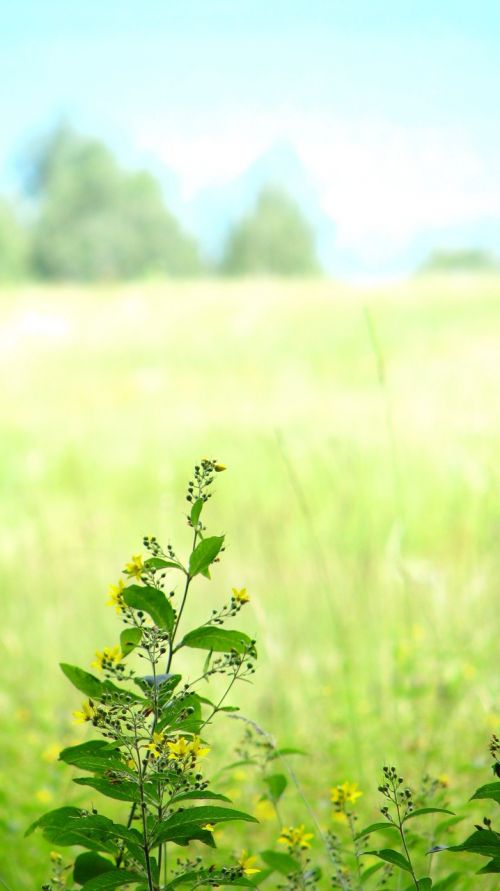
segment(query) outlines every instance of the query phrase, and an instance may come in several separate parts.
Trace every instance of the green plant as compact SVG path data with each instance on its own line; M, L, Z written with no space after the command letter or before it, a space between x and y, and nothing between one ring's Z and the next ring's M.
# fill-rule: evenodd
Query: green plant
M239 820L257 822L252 815L228 807L229 797L210 789L199 764L210 749L204 738L217 714L235 709L225 701L236 681L249 678L254 673L255 641L243 632L223 627L249 599L245 589L234 589L230 601L219 610L213 610L203 625L188 630L183 627L184 610L194 580L209 579L212 565L220 559L225 536L207 536L202 516L216 473L225 469L215 461L205 459L196 467L186 495L190 508L187 521L193 532L191 552L184 563L170 544L164 551L154 536L143 540L150 557L134 556L124 569L125 579L110 588L110 601L124 626L118 644L97 653L94 665L101 673L103 679L69 663L60 665L65 675L87 698L74 718L91 724L103 737L63 749L59 760L87 773L73 782L129 806L128 819L116 820L94 809L62 806L37 819L27 833L39 828L50 843L63 847L80 846L86 850L68 865L57 851L52 853L53 876L43 888L55 890L79 885L88 891L126 886L142 891L164 891L188 882L192 888L202 885L252 884L246 875L253 873L247 857L231 865L209 865L200 857L173 863L170 852L173 845L184 847L194 840L215 848L213 833L216 824ZM187 649L205 652L204 663L196 680L184 682L177 665ZM224 691L215 703L199 692L200 684L217 675L224 677ZM179 573L183 581L180 603L167 584L171 573ZM147 673L139 673L129 665L132 654L146 663Z

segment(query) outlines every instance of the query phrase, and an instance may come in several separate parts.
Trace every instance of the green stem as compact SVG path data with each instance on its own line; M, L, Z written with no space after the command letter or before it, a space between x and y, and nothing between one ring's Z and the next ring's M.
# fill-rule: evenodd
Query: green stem
M407 845L403 827L403 821L401 817L401 813L399 804L397 787L393 785L394 799L396 806L398 818L398 828L400 835L406 858L410 867L410 870L415 887L419 891L418 881L415 874L409 851Z

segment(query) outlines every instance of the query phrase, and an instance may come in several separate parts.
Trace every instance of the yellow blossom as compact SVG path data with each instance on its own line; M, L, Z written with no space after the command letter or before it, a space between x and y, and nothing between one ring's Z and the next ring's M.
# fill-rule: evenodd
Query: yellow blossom
M163 733L154 732L152 741L145 747L151 751L152 758L159 758L164 753L165 741L165 737Z
M52 793L48 790L45 787L36 791L35 796L36 800L42 804L46 804L52 801L53 797Z
M211 823L208 823L200 827L204 830L212 833L215 829L215 825Z
M235 588L232 588L232 599L237 603L242 605L249 602L250 598L248 594L246 588L239 589Z
M283 828L278 839L278 843L286 844L291 848L295 848L306 849L310 847L310 840L314 837L312 833L307 833L303 824L297 827L287 827Z
M112 667L120 662L123 657L123 654L118 644L113 647L104 647L103 651L96 651L95 658L91 666L99 670Z
M216 463L215 462L214 467L215 472L222 472L226 470L227 469L226 466L220 463Z
M181 760L187 757L190 753L190 743L182 736L174 741L167 741L168 755L168 760Z
M59 862L62 860L62 856L59 852L51 851L50 854L50 858L52 862Z
M142 556L138 554L139 555L133 555L130 561L125 565L124 572L128 576L140 581L142 575L144 571L144 566Z
M95 716L95 709L90 700L83 703L82 706L82 711L76 711L72 713L76 723L84 723L90 721L92 721Z
M261 870L253 866L257 859L255 856L248 856L247 851L243 850L237 862L244 875L252 875L260 872Z
M341 807L348 803L354 804L358 798L362 796L362 792L359 788L357 783L351 783L346 781L342 784L336 786L331 789L331 801L339 807Z
M190 750L193 755L197 758L201 758L207 755L210 750L208 746L204 746L199 736L194 736L192 741L190 745Z
M332 814L332 820L339 823L347 823L348 819L346 814L342 811L334 811Z
M125 586L123 580L119 579L116 585L110 585L108 591L109 600L107 601L107 605L114 606L119 615L125 608L125 604L123 598L123 591L125 590Z

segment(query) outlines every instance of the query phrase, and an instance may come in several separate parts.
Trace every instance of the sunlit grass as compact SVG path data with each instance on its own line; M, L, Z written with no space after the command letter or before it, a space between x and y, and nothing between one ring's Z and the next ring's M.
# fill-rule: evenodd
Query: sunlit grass
M332 783L346 779L375 784L379 765L391 757L410 775L427 768L450 776L452 787L464 785L463 770L481 766L487 737L498 721L493 684L497 634L500 420L500 280L486 277L475 279L426 279L366 292L322 282L146 285L94 290L36 288L1 294L0 372L2 379L1 483L2 675L2 855L0 875L17 889L31 889L44 872L44 843L19 838L25 826L68 781L50 761L53 745L75 736L69 715L78 702L56 665L62 660L89 665L95 649L114 642L113 614L105 605L107 587L147 532L167 542L183 511L184 482L201 453L218 457L230 468L217 483L217 498L207 513L214 533L226 531L229 545L210 593L246 585L253 598L245 621L259 641L260 663L254 686L244 690L245 711L283 741L314 749L314 760L301 762L300 773L312 798L325 793L314 786L317 759L330 759ZM387 384L381 384L363 306L368 305L383 355ZM201 581L193 610L201 610L205 594Z

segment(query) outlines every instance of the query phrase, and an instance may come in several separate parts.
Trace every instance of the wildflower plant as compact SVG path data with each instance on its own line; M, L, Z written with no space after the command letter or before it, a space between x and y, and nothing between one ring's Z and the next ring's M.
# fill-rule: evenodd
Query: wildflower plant
M230 798L211 789L202 769L211 747L206 738L217 715L234 709L225 702L235 683L253 675L256 656L255 641L243 632L225 627L249 600L246 589L234 588L224 607L211 612L202 625L189 630L184 627L185 606L195 581L208 579L224 548L224 535L207 535L203 514L216 474L225 469L218 461L205 459L196 467L187 491L189 507L187 522L192 531L192 546L186 561L169 544L165 551L154 536L143 541L148 557L136 554L126 563L122 578L109 589L109 600L123 626L118 642L97 652L92 666L100 676L68 663L60 665L65 675L86 698L74 713L75 721L91 725L100 737L64 749L58 758L84 773L73 781L119 803L126 811L122 820L106 816L96 808L63 806L41 816L27 831L41 830L50 844L63 848L77 846L84 849L71 864L57 851L51 853L52 877L44 889L83 888L87 891L125 887L143 891L164 891L186 883L191 887L252 884L250 877L258 872L252 857L244 852L237 861L220 867L199 856L176 861L171 853L174 846L187 847L192 842L215 848L214 831L218 824L233 821L257 822L253 815L229 807ZM184 681L177 666L186 650L198 651L205 656L196 681ZM220 675L225 681L225 690L216 702L199 693L200 683ZM170 579L174 573L182 580L180 595L171 590ZM145 664L146 670L139 673L131 664Z

